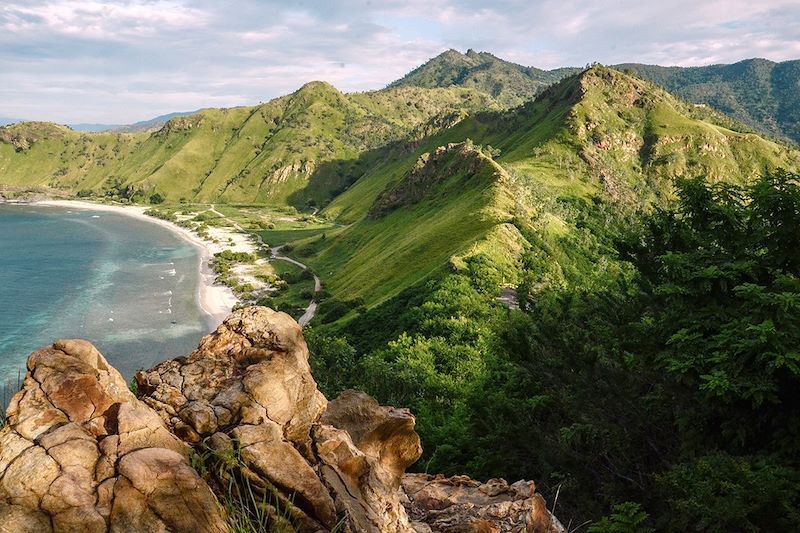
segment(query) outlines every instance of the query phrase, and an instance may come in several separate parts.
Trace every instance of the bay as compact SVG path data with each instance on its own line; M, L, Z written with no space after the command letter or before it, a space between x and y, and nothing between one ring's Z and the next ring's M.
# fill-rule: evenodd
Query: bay
M198 252L193 246L161 226L110 212L82 211L51 207L0 205L0 381L3 385L5 399L17 389L18 376L24 377L26 359L31 352L60 338L80 338L90 340L128 380L138 369L147 368L162 360L188 354L208 330L207 320L197 304L198 270Z

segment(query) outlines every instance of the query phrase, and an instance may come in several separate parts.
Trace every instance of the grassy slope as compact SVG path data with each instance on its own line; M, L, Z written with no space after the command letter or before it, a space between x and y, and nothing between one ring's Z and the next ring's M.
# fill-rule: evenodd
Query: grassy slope
M680 101L654 85L611 69L597 67L549 88L537 101L508 112L483 113L466 119L416 144L389 151L358 181L322 212L351 225L339 231L339 236L324 243L313 238L306 241L308 260L322 275L335 298L364 297L368 303L376 303L434 272L469 250L487 251L510 262L512 243L519 240L518 234L502 224L514 215L530 218L551 235L565 235L576 229L573 220L557 205L572 196L587 199L596 197L634 208L671 198L674 177L706 174L709 178L739 181L779 166L800 169L800 153L757 136L718 113ZM514 199L501 202L503 216L480 218L471 215L499 204L490 196L460 189L423 205L399 209L376 221L365 217L381 194L406 180L420 155L448 143L468 139L501 150L497 160L507 174L504 197ZM430 251L423 262L418 259L422 250Z
M159 131L149 135L82 134L49 124L29 123L0 128L0 184L15 186L42 185L73 192L88 189L100 192L114 179L142 192L144 198L156 190L171 201L257 202L283 206L287 201L301 206L307 201L325 202L354 178L350 175L361 170L347 165L366 151L416 136L427 127L436 128L442 117L455 113L496 107L491 98L477 91L459 88L445 89L400 88L345 96L327 83L313 82L292 94L255 107L204 110L194 115L172 119Z
M451 259L487 237L495 227L510 220L513 203L508 186L508 177L502 169L488 157L475 150L465 159L462 144L445 149L438 159L447 159L447 169L439 166L437 176L441 180L432 185L420 201L395 208L375 219L364 217L347 228L335 239L311 239L300 252L311 255L311 263L325 279L327 289L335 296L349 299L361 297L369 304L377 303L437 271Z

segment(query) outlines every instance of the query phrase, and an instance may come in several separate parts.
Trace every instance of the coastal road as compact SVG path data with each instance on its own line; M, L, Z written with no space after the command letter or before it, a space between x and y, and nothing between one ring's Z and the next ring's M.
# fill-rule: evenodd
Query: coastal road
M261 248L268 246L264 242L260 234L246 230L237 223L222 213L216 210L214 204L210 204L209 211L217 215L225 220L240 232L254 236ZM280 250L285 246L283 245L269 248L271 259L286 261L295 265L304 270L309 270L308 266L300 262L286 256L280 254ZM302 327L312 320L315 316L318 304L316 299L312 299L302 316L297 320ZM320 278L312 272L314 283L314 290L315 294L320 292L322 287Z

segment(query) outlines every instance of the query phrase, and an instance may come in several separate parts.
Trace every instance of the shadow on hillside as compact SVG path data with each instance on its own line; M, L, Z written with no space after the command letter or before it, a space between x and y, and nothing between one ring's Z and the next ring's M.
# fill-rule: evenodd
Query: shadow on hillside
M361 153L358 157L346 159L336 159L320 163L314 170L304 187L292 193L287 199L289 204L299 209L313 207L324 208L334 199L346 191L361 178L369 174L375 166L391 158L400 158L404 151L405 141L395 141L383 146Z
M421 154L448 143L463 142L468 137L477 137L477 142L481 141L481 136L503 124L511 112L484 112L478 113L450 127L419 138L397 140L380 147L365 151L355 158L347 159L337 159L320 163L309 178L306 186L291 194L288 198L289 204L301 210L310 207L323 208L363 178L375 175L376 172L392 172L398 178L409 171ZM384 190L370 189L376 197Z

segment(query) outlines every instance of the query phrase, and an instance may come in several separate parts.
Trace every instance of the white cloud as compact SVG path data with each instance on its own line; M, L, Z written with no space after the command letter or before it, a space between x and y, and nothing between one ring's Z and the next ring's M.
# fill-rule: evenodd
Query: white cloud
M664 0L657 2L637 0L336 0L239 0L234 3L215 0L4 0L0 8L0 115L73 122L129 122L169 111L260 102L288 92L313 79L323 79L346 91L379 88L447 48L486 50L513 61L542 68L579 66L595 60L605 63L636 62L682 65L732 62L757 55L778 61L800 57L800 4L795 0Z
M10 2L0 7L0 30L14 34L19 34L43 32L101 40L114 40L126 37L147 37L155 35L160 31L201 27L209 21L208 14L175 1L159 0L152 1L140 0L121 2L107 2L79 0L52 0L44 2Z

